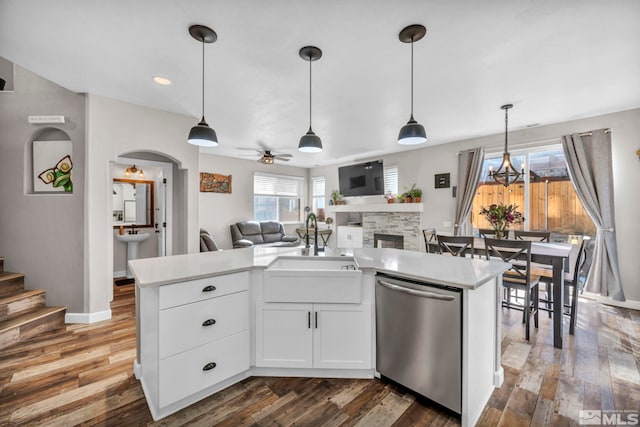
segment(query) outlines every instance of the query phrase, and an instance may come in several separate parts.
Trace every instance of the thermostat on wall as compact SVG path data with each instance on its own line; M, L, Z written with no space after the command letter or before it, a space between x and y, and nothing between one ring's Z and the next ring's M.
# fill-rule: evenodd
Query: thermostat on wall
M435 188L449 188L450 186L450 174L448 173L445 173L441 174L436 174L435 177Z

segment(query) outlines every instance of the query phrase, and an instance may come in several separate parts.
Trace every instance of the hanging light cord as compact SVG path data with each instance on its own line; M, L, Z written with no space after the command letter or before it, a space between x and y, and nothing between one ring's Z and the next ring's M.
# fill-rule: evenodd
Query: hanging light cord
M413 97L414 85L414 51L413 53L414 37L416 36L412 36L411 43L411 118L413 121L413 107L414 101Z
M201 38L202 44L202 117L204 121L204 115L205 93L205 44L204 35L202 35L202 40Z
M311 55L309 55L309 76L310 74L309 83L309 91L310 95L309 100L309 121L310 123L309 130L312 130L312 64Z
M508 108L505 108L505 143L504 152L507 153L508 151Z

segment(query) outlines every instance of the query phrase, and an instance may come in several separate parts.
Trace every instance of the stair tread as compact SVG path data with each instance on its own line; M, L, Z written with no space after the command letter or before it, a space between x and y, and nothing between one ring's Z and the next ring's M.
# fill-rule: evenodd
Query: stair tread
M24 277L24 274L22 273L2 272L0 272L0 282L5 281L11 280L17 278Z
M38 319L42 318L51 314L66 310L66 307L62 306L47 306L31 312L29 312L9 320L0 323L0 333L1 333L10 329L18 327Z
M9 295L0 296L0 305L9 303L33 296L36 296L41 294L45 294L45 290L22 290L17 293Z

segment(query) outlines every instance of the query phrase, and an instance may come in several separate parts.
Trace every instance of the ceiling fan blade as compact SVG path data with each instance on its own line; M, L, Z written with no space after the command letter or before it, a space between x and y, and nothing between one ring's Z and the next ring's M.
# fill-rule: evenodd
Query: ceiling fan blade
M282 153L277 153L279 154L274 154L275 156L284 157L293 157L293 155L292 154Z
M278 155L275 155L274 158L278 160L285 161L290 161L290 158L283 157Z

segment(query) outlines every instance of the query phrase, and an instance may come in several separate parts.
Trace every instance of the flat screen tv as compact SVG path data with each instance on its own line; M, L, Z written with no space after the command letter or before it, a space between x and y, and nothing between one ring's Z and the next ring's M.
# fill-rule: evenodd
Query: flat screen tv
M384 195L384 179L383 162L381 160L357 164L338 168L339 180L339 191L344 197L355 196Z

